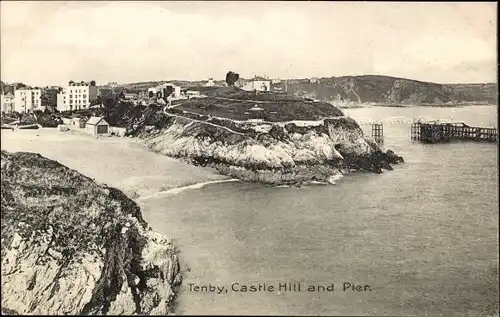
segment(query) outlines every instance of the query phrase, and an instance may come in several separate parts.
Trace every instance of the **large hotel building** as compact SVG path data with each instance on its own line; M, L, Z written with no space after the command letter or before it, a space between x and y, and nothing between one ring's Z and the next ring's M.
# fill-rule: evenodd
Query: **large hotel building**
M62 90L57 96L57 109L60 111L77 110L90 108L91 102L97 99L98 91L95 81L85 82L76 82L70 81L67 87Z

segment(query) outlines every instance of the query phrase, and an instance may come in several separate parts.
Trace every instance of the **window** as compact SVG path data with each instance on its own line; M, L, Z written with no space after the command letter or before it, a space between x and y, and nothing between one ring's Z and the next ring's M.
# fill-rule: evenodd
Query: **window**
M72 98L73 96L74 95L70 94L69 98Z

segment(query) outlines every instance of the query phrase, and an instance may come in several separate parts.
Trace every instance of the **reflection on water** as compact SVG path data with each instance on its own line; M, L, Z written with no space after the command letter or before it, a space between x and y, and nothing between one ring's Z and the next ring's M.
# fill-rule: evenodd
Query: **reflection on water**
M498 170L496 144L460 143L426 145L410 143L409 125L384 125L385 145L404 157L407 163L381 175L358 173L345 177L335 186L314 186L298 188L278 188L246 183L222 183L144 201L144 217L151 225L176 239L186 271L178 306L178 314L189 314L416 315L478 315L493 308L497 295ZM472 125L496 126L496 108L492 107L448 108L376 108L347 110L348 114L356 119L370 118L428 116L438 119L452 116ZM210 284L229 288L235 282L242 284L264 284L278 287L280 283L302 284L302 292L280 291L210 293L194 292L194 284ZM335 284L335 292L306 292L303 287ZM370 289L341 291L343 282L358 285L370 285Z

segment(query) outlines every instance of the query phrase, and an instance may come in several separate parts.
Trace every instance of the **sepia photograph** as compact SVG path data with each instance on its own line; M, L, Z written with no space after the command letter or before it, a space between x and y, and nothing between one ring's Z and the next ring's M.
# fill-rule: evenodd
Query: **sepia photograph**
M0 1L1 156L1 315L199 315L499 317L499 234L497 2L270 1Z

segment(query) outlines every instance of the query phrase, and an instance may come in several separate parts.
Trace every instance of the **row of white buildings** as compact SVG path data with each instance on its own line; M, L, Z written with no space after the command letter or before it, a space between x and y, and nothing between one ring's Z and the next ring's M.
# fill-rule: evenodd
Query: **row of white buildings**
M98 94L98 89L94 81L88 82L76 82L70 81L67 87L61 89L57 96L57 110L61 111L85 109L90 107L92 101L96 101ZM14 93L9 92L1 95L1 111L7 113L14 112L24 113L36 110L46 110L42 105L42 90L39 88L22 87L15 90Z
M86 109L90 107L92 102L98 99L99 90L96 85L95 81L85 82L78 82L70 81L67 86L61 89L57 95L57 110L61 111L65 111ZM42 97L42 90L38 88L23 87L15 90L14 93L1 94L1 111L7 113L16 111L22 113L38 110L44 110L41 99ZM175 85L170 83L165 83L154 87L148 88L147 96L150 98L154 97L164 99L177 99L181 98L181 87ZM240 79L234 84L244 90L271 91L271 81L267 78L256 76L251 79ZM214 86L214 81L211 77L206 84L206 86Z
M78 82L70 81L67 86L61 89L57 95L57 102L56 106L58 111L69 111L85 109L89 108L93 101L97 100L99 91L96 85L95 81L85 82ZM24 113L37 110L45 110L41 103L42 90L38 88L23 87L15 90L13 95L11 92L1 95L1 111L7 113L14 112ZM166 83L148 89L148 93L149 97L154 97L164 99L168 97L175 99L179 98L181 94L181 87L172 84Z
M21 88L14 91L14 94L10 92L5 94L1 94L1 111L6 113L15 112L13 111L22 112L27 112L30 110L34 110L41 109L42 106L41 101L41 89L37 88Z

